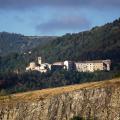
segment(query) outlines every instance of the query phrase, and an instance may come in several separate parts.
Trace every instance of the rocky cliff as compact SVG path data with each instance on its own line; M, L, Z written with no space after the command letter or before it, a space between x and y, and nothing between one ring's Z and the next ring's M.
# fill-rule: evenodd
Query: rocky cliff
M18 94L14 94L10 96L6 96L0 97L0 120L68 120L74 116L81 116L89 118L91 117L96 119L94 120L120 120L120 79L113 79L115 80L111 80L102 82L97 82L70 86L43 90L24 93Z

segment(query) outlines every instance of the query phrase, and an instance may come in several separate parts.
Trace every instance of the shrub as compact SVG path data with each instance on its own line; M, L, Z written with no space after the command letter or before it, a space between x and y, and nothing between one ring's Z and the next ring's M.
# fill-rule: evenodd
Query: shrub
M2 89L0 92L0 96L4 96L8 94L7 93L6 90Z
M74 117L69 120L86 120L83 118L78 116L74 116Z

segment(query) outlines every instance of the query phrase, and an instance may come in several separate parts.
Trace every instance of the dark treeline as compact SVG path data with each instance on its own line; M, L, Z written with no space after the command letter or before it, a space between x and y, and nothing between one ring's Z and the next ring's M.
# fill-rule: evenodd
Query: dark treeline
M33 72L29 72L18 74L12 73L8 73L0 74L0 94L7 94L19 92L23 92L25 91L41 89L46 88L51 88L60 86L71 85L75 84L88 82L99 81L103 80L110 79L120 76L120 74L119 72L111 71L112 72L100 71L102 72L98 71L93 73L82 73L74 71L68 71L60 70L62 71L57 71L45 73L40 73L35 71Z
M85 117L74 116L74 117L69 120L96 120L94 117L84 118Z

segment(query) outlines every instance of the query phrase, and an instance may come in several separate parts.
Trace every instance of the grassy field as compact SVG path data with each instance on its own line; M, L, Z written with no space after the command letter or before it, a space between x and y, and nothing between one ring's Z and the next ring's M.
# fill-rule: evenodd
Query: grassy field
M116 79L109 80L98 82L87 83L81 84L73 85L62 87L46 89L33 91L26 92L22 93L14 94L7 96L1 96L0 99L0 103L5 103L20 102L25 101L23 102L28 102L28 101L30 102L36 100L42 100L50 97L53 96L61 94L70 92L82 89L92 89L101 88L109 86L116 86L114 87L120 86L120 78L116 78Z

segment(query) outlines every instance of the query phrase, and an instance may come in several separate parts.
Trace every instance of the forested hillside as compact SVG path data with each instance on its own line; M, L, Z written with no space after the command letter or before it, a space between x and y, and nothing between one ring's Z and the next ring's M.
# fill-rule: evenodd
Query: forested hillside
M103 59L111 59L114 61L120 61L120 23L120 19L119 19L117 20L116 20L112 23L108 23L103 26L99 27L95 27L89 31L86 31L74 34L67 34L49 43L43 47L39 47L33 50L33 56L42 56L45 60L50 62L64 60L76 60L74 61L84 60Z
M0 94L6 94L31 90L47 88L61 86L73 84L75 84L87 82L97 81L115 78L120 76L120 43L120 19L119 19L112 22L114 23L109 23L101 27L96 27L92 29L89 31L82 32L74 34L67 34L63 36L50 41L31 50L31 54L15 53L0 57ZM51 72L50 70L47 74L42 74L38 72L25 72L25 67L30 63L28 62L37 60L38 56L42 56L44 60L44 62L50 62L66 60L73 60L78 61L83 60L104 59L111 59L112 61L112 69L110 72L104 71L100 71L102 72L97 71L94 73L81 73L74 71L70 72L66 71L57 71ZM37 39L39 38L33 37L29 37L29 39Z
M0 56L7 55L11 53L16 53L14 52L18 53L16 52L22 53L26 51L28 51L38 46L39 44L39 46L44 45L49 41L53 40L55 37L37 37L33 36L29 37L30 36L24 36L20 34L10 33L5 32L1 32L0 35Z
M30 55L28 54L25 55L21 53L22 54L9 54L9 56L3 57L0 58L0 71L6 69L10 71L16 69L20 69L24 70L27 64L31 61L32 61L36 60L38 56L42 56L43 60L46 62L51 62L66 60L73 60L78 61L85 60L106 59L111 59L114 64L118 64L115 66L119 67L120 57L120 19L116 20L112 23L108 23L103 26L99 27L95 27L89 31L85 31L83 32L71 34L67 34L61 37L44 37L44 39L41 37L25 37L21 35L15 34L1 33L0 36L0 49L2 54L7 54L14 51L19 52L30 49L32 52ZM38 45L40 45L38 47L34 48L34 47Z
M42 56L42 59L46 62L50 62L66 60L73 60L77 61L84 60L107 59L111 59L113 64L117 64L116 67L120 68L120 40L120 19L118 19L111 23L108 23L103 26L99 27L95 27L89 31L86 31L78 33L71 34L67 34L61 37L44 37L44 39L41 37L24 37L20 35L16 34L1 33L0 36L0 49L2 54L5 53L5 54L14 51L18 52L19 50L19 53L15 54L9 54L9 56L4 57L0 57L0 67L1 67L0 71L12 71L18 69L26 70L25 69L26 65L31 61L36 61L38 56ZM20 51L25 50L31 49L32 53L24 55L22 52L20 55ZM37 46L39 47L33 48L31 47L35 46L33 47Z

